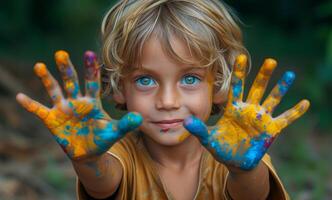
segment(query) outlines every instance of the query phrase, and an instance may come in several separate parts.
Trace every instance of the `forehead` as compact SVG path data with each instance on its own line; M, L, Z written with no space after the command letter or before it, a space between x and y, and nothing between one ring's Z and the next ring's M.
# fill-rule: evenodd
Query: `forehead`
M193 56L185 42L180 39L176 37L171 37L167 43L156 36L152 35L146 41L143 46L139 63L143 66L146 66L150 64L161 63L166 63L179 64L182 66L199 66L198 60ZM179 57L181 60L190 61L189 63L184 63L175 57Z

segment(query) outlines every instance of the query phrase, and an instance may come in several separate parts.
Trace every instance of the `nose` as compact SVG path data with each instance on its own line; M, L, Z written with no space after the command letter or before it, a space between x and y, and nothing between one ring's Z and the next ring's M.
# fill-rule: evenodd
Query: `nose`
M179 91L175 88L171 86L161 87L160 89L157 96L156 107L157 109L162 110L162 109L167 110L171 110L178 109L180 106L180 96Z

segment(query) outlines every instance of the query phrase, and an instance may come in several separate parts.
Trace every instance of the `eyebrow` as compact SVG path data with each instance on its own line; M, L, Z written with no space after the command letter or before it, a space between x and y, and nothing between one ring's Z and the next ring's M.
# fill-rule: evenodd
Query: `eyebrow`
M186 67L180 70L182 72L190 71L195 70L207 69L205 67L189 66L190 67ZM133 71L134 72L138 70L146 71L147 72L154 73L154 70L152 70L142 65L141 67L135 67Z

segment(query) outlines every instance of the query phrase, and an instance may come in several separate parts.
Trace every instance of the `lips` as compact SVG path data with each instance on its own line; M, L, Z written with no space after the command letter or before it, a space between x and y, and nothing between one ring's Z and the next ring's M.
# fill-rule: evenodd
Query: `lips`
M183 121L183 119L173 119L169 120L164 120L152 122L161 128L164 129L174 128L178 126L182 125Z

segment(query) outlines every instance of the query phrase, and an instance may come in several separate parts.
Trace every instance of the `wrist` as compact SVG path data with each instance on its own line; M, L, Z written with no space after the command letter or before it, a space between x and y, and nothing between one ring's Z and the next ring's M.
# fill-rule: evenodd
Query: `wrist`
M253 174L259 171L260 171L261 168L266 167L262 161L260 161L255 167L249 170L241 169L240 167L232 166L226 166L228 170L230 175L233 176L244 175L249 174Z
M85 158L84 159L72 160L71 161L74 166L91 166L93 165L98 166L102 161L106 159L105 155L107 154L105 153L104 153L100 155L96 155Z
M109 168L110 165L112 164L110 159L108 155L107 154L103 154L99 156L96 156L86 159L76 161L72 161L73 166L80 180L87 185L86 183L90 181L91 179L96 180L100 180L104 179L107 175Z
M266 199L268 195L270 190L269 177L269 171L267 166L261 160L258 165L254 168L250 170L243 170L239 168L233 167L227 167L229 170L229 175L227 179L226 188L226 194L233 199Z

